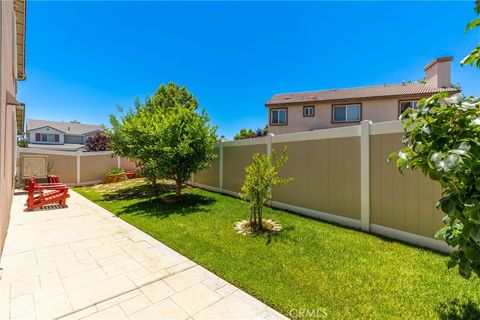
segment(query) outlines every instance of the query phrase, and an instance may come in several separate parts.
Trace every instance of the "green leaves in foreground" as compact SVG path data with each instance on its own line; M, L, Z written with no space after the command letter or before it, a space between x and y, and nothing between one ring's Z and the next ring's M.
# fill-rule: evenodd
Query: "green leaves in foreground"
M473 272L480 276L480 99L473 97L465 98L460 94L456 94L450 97L444 92L420 101L418 110L408 109L401 116L403 120L404 132L403 142L405 146L397 153L393 153L388 157L389 161L397 157L396 164L401 172L408 168L421 170L428 178L439 182L443 190L443 196L437 204L438 208L446 214L443 220L445 226L437 232L436 237L443 239L455 249L448 264L449 269L458 266L460 275L468 279Z
M476 48L471 51L461 62L461 65L465 65L465 64L473 66L476 66L480 68L480 43ZM468 23L465 29L465 32L467 32L479 27L480 27L480 18L477 18L472 21ZM475 11L477 15L480 15L480 0L476 0L475 3L474 11Z

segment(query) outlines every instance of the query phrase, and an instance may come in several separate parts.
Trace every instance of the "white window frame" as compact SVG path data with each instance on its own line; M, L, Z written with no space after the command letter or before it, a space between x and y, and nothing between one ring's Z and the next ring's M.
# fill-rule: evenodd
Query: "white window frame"
M288 121L287 116L288 118L288 115L287 108L276 108L270 110L270 125L287 125ZM280 122L280 119L279 114L282 110L285 114L285 120L284 122ZM275 124L273 121L273 113L276 112L277 112L277 120L278 120Z
M55 143L55 134L49 133L41 133L40 136L40 142L44 142ZM51 137L52 139L52 141L50 141L49 142L48 137ZM44 141L43 139L44 135L46 139Z
M360 122L362 117L362 107L361 103L354 103L354 104L334 105L332 107L332 123L345 123L356 122ZM358 111L359 116L358 120L348 120L348 109L354 107L358 107L359 111L359 113ZM343 120L335 120L335 110L339 108L345 108L345 119Z
M304 106L303 109L303 117L314 117L315 115L315 107L313 106Z
M399 103L399 115L401 115L406 109L402 111L402 103L413 103L413 108L414 110L418 109L419 105L418 104L418 100L400 100Z

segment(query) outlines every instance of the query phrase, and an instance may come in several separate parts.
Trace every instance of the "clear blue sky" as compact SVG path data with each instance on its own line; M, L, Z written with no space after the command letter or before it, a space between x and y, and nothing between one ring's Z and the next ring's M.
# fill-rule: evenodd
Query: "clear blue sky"
M26 103L27 118L33 118L108 124L108 115L117 112L116 106L130 107L135 97L153 93L159 84L172 81L188 87L219 128L217 132L231 138L241 127L263 127L268 120L264 104L273 94L278 93L361 86L417 80L423 77L423 68L433 57L454 55L452 80L461 84L466 94L480 95L480 71L470 67L460 67L459 62L480 40L480 31L464 34L465 24L474 18L473 2L345 2L341 3L319 2L294 3L252 2L169 3L163 2L45 2L29 1L27 16L27 80L19 85L19 99Z

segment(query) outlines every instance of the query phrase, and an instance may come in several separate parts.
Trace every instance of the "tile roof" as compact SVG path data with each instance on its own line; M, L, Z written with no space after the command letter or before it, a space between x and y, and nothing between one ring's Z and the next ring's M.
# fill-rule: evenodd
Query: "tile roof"
M28 131L44 127L50 127L63 132L68 135L83 135L95 131L104 131L103 126L99 125L86 124L73 122L61 122L44 120L32 119L27 119L27 131Z
M401 83L399 84L393 84L365 87L316 91L281 94L275 94L266 104L266 106L281 104L300 103L336 101L358 99L366 99L383 98L409 96L422 95L427 95L443 91L452 92L452 93L459 92L459 89L453 87L445 88L438 88L430 87L422 83Z

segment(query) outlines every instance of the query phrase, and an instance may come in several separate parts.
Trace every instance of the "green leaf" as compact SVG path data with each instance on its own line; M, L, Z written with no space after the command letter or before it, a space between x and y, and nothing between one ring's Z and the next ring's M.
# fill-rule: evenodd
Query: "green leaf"
M470 217L471 221L477 224L480 224L480 211L478 210L474 211L470 214Z
M397 156L397 152L392 152L392 154L391 152L387 158L387 162L390 163L392 159L396 157Z
M471 51L461 62L461 65L471 65L471 66L475 65L478 67L480 67L480 44L479 46Z
M477 179L475 183L475 186L476 190L480 192L480 177L478 178Z
M456 261L452 259L450 259L449 261L448 259L447 266L448 270L452 269L453 268L458 265L458 261Z
M470 236L474 241L479 242L480 242L480 226L474 226L470 232Z
M470 261L475 262L480 261L480 248L477 246L467 246L465 249L465 255Z
M474 29L476 27L480 26L480 18L478 18L468 23L465 29L465 32L469 32L467 31Z
M467 279L469 279L471 276L472 269L468 261L461 260L459 264L459 272L461 276Z

